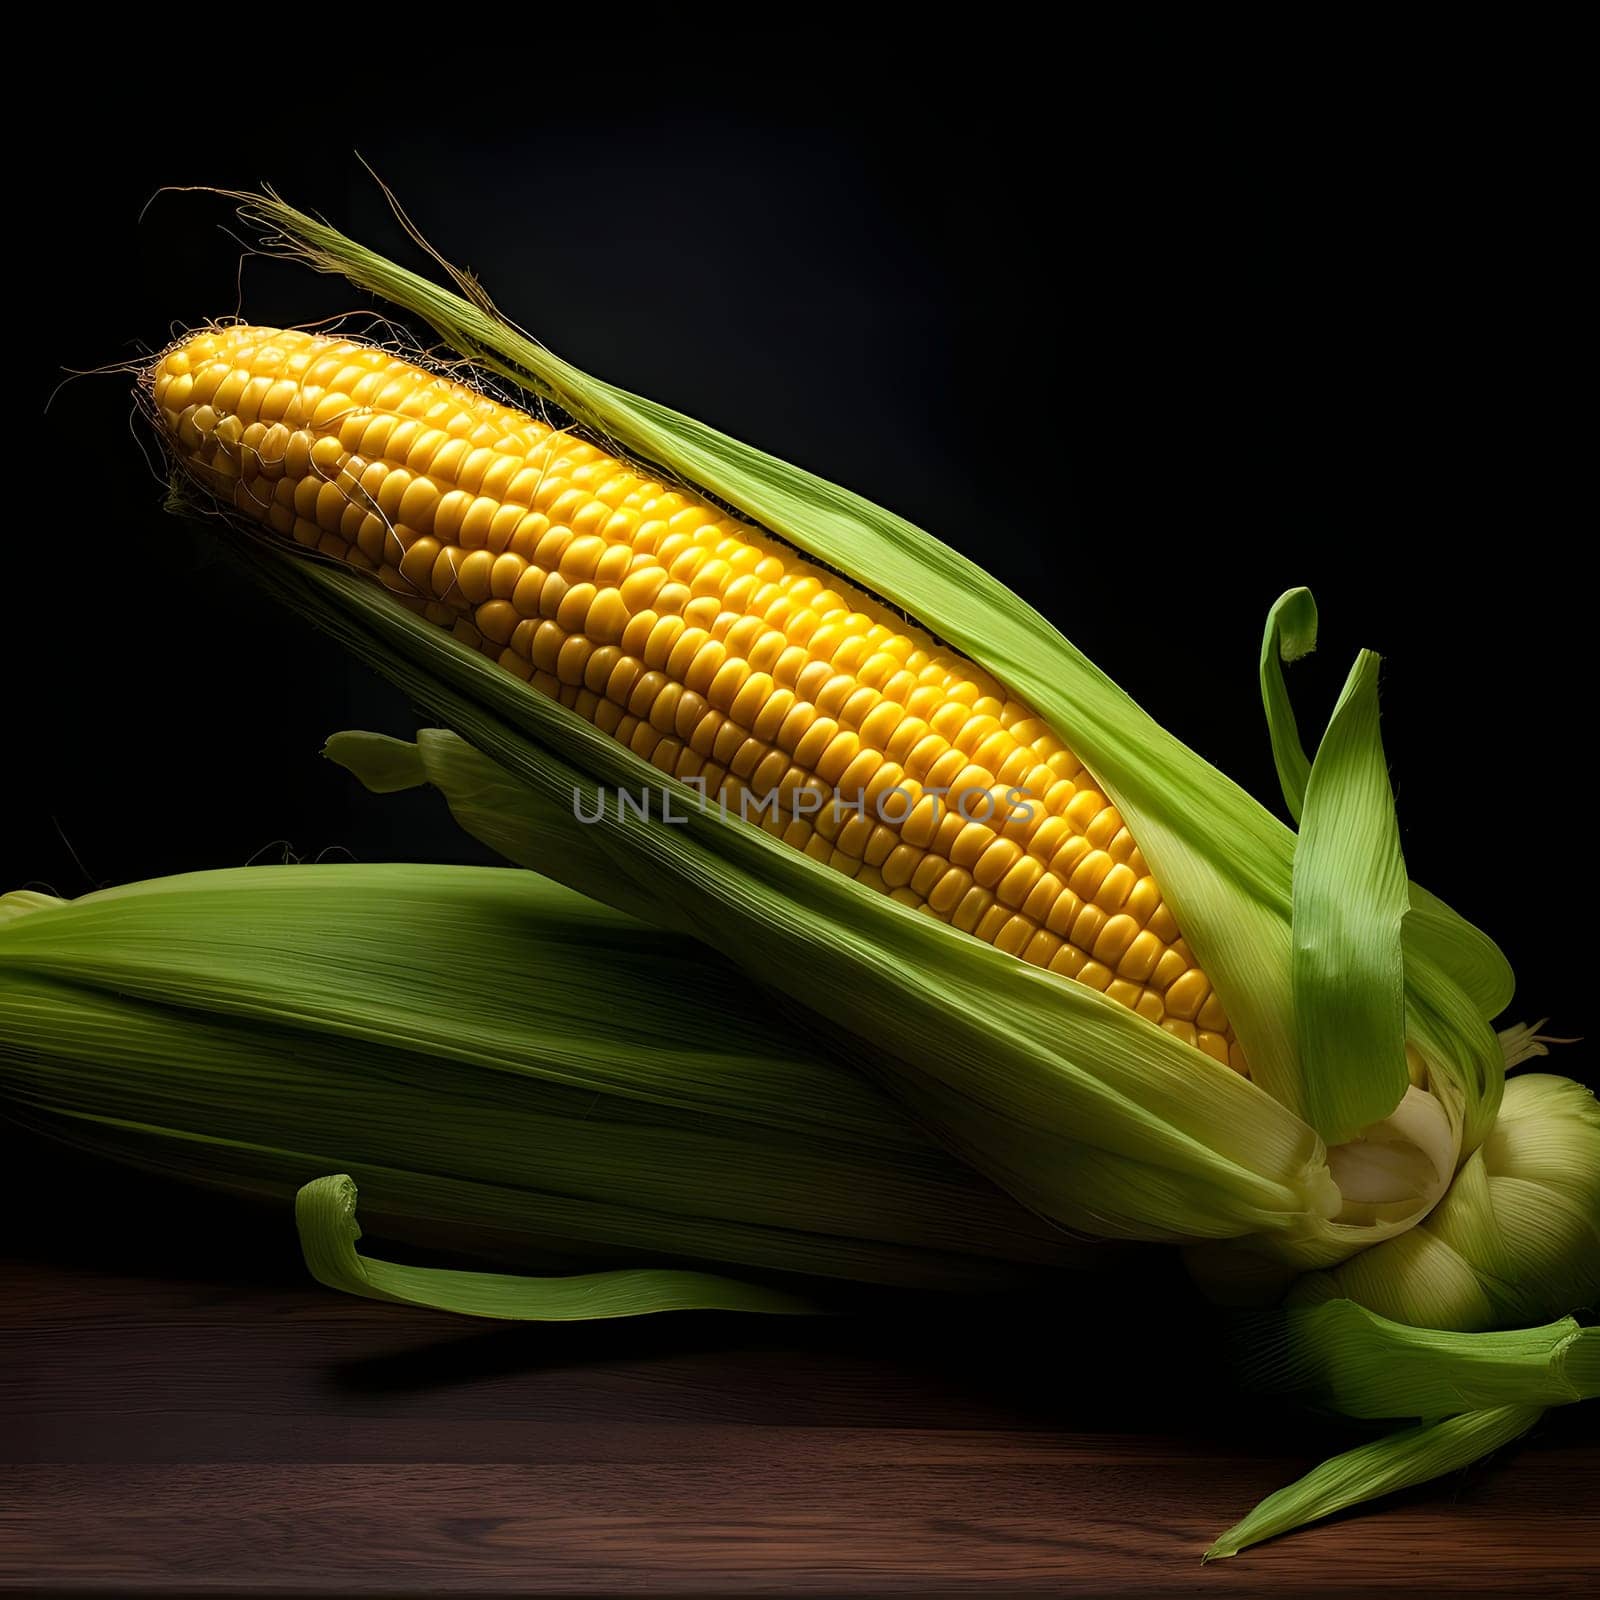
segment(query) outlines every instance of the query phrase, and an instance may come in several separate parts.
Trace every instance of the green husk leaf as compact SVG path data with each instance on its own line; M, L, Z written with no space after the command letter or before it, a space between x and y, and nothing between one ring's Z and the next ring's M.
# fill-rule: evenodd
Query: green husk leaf
M1431 1420L1503 1405L1555 1406L1595 1398L1600 1392L1600 1328L1583 1328L1570 1316L1540 1327L1469 1333L1415 1327L1392 1321L1350 1300L1336 1299L1311 1308L1295 1308L1254 1318L1242 1329L1240 1374L1245 1386L1360 1418Z
M1273 755L1287 809L1297 823L1300 819L1311 768L1300 735L1282 666L1304 658L1316 649L1318 621L1316 604L1309 590L1297 587L1280 596L1269 612L1260 654L1260 684ZM1412 882L1404 933L1407 955L1429 958L1471 997L1483 1020L1498 1016L1510 1002L1516 985L1510 965L1495 943L1436 896Z
M1499 1016L1511 1002L1515 989L1515 976L1507 958L1492 939L1435 895L1413 882L1410 886L1410 906L1405 928L1408 962L1424 957L1434 963L1469 999L1485 1022ZM1426 985L1430 995L1442 987L1435 981Z
M1348 1141L1395 1109L1410 1084L1405 1051L1404 981L1401 928L1407 908L1407 886L1393 801L1378 727L1378 656L1363 651L1353 668L1311 767L1293 872L1294 1014L1311 1121L1329 1145Z
M357 1187L349 1175L337 1174L313 1180L298 1191L295 1203L296 1223L307 1268L320 1283L352 1295L484 1318L529 1321L595 1320L690 1310L710 1310L785 1315L816 1314L825 1308L800 1296L707 1273L670 1269L626 1269L562 1277L541 1278L412 1266L381 1261L357 1253L361 1230L356 1218Z
M1544 1413L1540 1406L1510 1405L1475 1411L1396 1432L1329 1459L1292 1484L1274 1493L1218 1538L1206 1553L1205 1560L1234 1556L1243 1549L1339 1511L1465 1467L1527 1432Z
M0 895L0 923L41 910L51 909L65 903L58 897L35 891L19 890Z
M329 736L322 753L376 793L389 793L426 785L437 786L462 828L509 860L527 863L530 838L538 838L540 857L564 862L563 871L544 874L579 888L586 898L658 925L674 924L671 903L643 886L604 849L596 832L578 821L571 803L560 805L518 783L491 761L451 763L457 736L438 729L422 729L414 742L365 731L341 731Z
M1282 667L1284 663L1300 660L1316 649L1318 618L1316 603L1310 590L1299 586L1282 594L1269 611L1260 655L1260 684L1274 760L1287 809L1295 822L1299 822L1312 766L1302 743Z

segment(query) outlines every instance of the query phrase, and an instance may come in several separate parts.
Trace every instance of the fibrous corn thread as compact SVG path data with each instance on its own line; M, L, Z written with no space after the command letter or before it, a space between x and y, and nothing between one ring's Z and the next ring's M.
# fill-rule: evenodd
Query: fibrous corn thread
M973 663L759 530L587 442L372 345L335 336L239 326L199 333L166 352L148 376L160 421L181 463L228 506L309 548L372 574L404 602L653 762L854 879L1030 962L1094 987L1241 1072L1246 1067L1216 993L1196 963L1127 829L1090 774L1036 716Z

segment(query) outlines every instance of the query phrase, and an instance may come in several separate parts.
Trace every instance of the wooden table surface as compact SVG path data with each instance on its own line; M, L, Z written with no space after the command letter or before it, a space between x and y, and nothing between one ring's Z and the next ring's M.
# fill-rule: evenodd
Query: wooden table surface
M1 1187L10 1253L0 1263L0 1591L51 1594L533 1594L1015 1593L1158 1594L1584 1593L1600 1568L1600 1441L1576 1407L1548 1417L1534 1436L1467 1473L1218 1564L1199 1563L1207 1541L1255 1501L1352 1437L1333 1426L1237 1408L1222 1389L1186 1402L1138 1372L1193 1313L1140 1306L1126 1328L1108 1329L1093 1286L1044 1315L996 1305L990 1318L920 1305L874 1317L794 1322L693 1315L568 1327L489 1325L339 1297L303 1279L283 1218L118 1177L85 1198L83 1173L47 1163Z

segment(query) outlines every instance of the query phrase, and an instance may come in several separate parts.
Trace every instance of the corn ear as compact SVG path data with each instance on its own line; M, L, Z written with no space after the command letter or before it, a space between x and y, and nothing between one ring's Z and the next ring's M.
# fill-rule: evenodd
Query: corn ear
M873 592L887 598L976 661L1032 707L1105 784L1170 898L1189 942L1198 950L1228 951L1228 979L1216 978L1256 1076L1282 1102L1300 1110L1304 1092L1288 1019L1292 1015L1287 932L1294 836L1242 791L1154 722L1040 615L978 567L912 525L864 499L689 418L583 373L501 319L474 281L440 261L464 293L458 295L382 257L272 196L240 194L241 215L269 240L268 248L349 280L423 318L460 354L535 396L554 401L583 423L718 497ZM1460 927L1461 943L1475 945L1483 938ZM1461 920L1441 906L1440 917L1454 929Z
M800 1037L734 967L530 874L506 869L323 865L200 873L58 901L34 894L0 897L0 1108L13 1120L79 1147L188 1180L286 1200L311 1179L347 1172L361 1187L375 1230L386 1237L552 1271L688 1263L909 1287L974 1289L1028 1281L1046 1268L1094 1259L1097 1251L1060 1236L953 1161L821 1042Z
M1227 1087L1145 1038L1135 1019L1107 1020L1093 997L1006 973L982 959L948 930L908 932L908 914L840 886L810 882L822 868L787 862L735 820L695 815L680 829L601 825L614 869L691 914L728 955L780 988L799 971L826 973L829 1017L881 1046L898 1095L966 1157L1034 1208L1069 1226L1137 1237L1257 1238L1266 1254L1296 1267L1327 1265L1414 1223L1442 1192L1449 1170L1406 1204L1344 1218L1326 1141L1348 1142L1356 1118L1390 1142L1400 1095L1398 1040L1356 1064L1304 1059L1295 1021L1294 834L1150 719L1035 612L970 563L892 514L665 408L589 377L506 324L462 275L459 296L372 253L273 197L240 196L245 214L281 252L344 276L426 319L458 353L720 498L909 613L966 653L1032 707L1082 758L1127 822L1232 1020L1255 1082ZM553 806L587 785L662 796L659 774L517 684L493 684L494 670L339 572L284 574L279 588ZM1472 1150L1492 1119L1503 1069L1498 1045L1451 964L1484 941L1436 904L1436 937L1414 961L1403 923L1405 1027L1451 1133L1446 1169ZM1360 835L1329 854L1327 881L1373 841ZM1397 1009L1389 989L1373 1012L1393 1034ZM1363 985L1393 984L1392 956ZM941 1008L927 992L936 973L950 997ZM1370 924L1372 909L1349 905L1349 924ZM1291 1116L1280 1123L1251 1091ZM563 872L548 853L530 864ZM926 982L906 981L908 958ZM1025 1149L1015 1133L1037 1130Z

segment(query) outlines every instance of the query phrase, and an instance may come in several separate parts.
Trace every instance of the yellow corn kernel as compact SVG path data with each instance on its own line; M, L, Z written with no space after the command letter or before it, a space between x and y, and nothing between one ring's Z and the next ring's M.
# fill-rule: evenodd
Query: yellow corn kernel
M1246 1068L1219 999L1193 959L1117 810L1045 724L979 668L864 594L688 491L664 487L599 447L360 341L289 330L233 327L200 334L166 353L147 375L157 415L174 456L242 515L377 577L407 603L676 778L699 778L734 809L751 793L778 801L758 824L862 883L1065 978L1087 983L1241 1072ZM824 803L815 813L793 809L804 797Z

